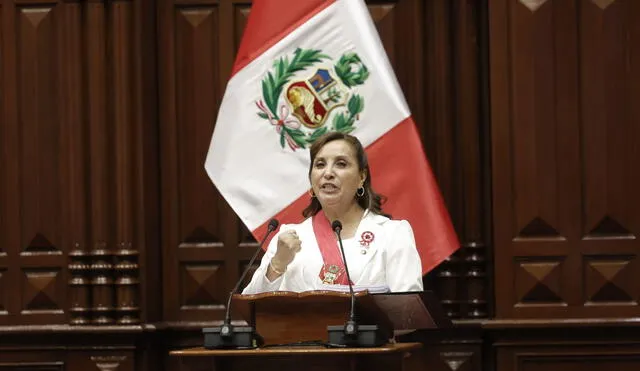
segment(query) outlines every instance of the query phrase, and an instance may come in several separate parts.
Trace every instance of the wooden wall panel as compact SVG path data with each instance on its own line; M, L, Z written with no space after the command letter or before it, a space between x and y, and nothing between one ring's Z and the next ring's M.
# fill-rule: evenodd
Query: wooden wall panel
M638 252L638 243L634 241L640 230L640 218L634 206L640 200L636 191L640 185L639 178L634 163L640 158L636 143L640 133L640 111L635 103L640 97L640 66L636 63L640 54L640 29L637 24L640 19L640 6L636 1L620 0L607 5L603 2L583 4L579 16L581 31L578 45L580 52L579 73L581 85L581 103L579 112L581 124L581 175L583 179L583 191L581 195L582 215L580 233L585 241L584 252L589 255L597 255L606 250L608 255L621 257ZM627 301L637 301L639 292L634 290Z
M474 371L482 369L482 355L480 346L472 345L468 344L458 344L452 345L434 344L429 347L430 349L417 353L414 357L419 357L419 360L412 360L422 366L413 369L427 369L437 371L449 371L453 370L460 371Z
M6 309L10 317L1 319L5 325L10 318L12 323L56 323L64 320L66 276L63 267L67 227L65 218L53 218L69 201L69 191L63 188L68 176L61 154L67 151L65 140L76 129L65 125L62 106L67 92L60 83L62 78L61 69L67 57L60 49L64 9L54 3L31 6L19 3L3 7L4 60L6 69L15 68L4 76L12 75L10 79L4 79L4 108L3 147L5 155L2 174L4 185L3 210L4 230L3 249L7 254L6 280L13 282Z
M6 63L4 59L7 51L4 26L6 22L4 14L5 10L1 3L0 6L0 108L0 116L4 120L7 116L5 104L7 98L6 91L6 84L7 76L13 75L13 71L10 68L14 65L11 63ZM4 318L8 314L10 295L7 282L9 281L8 274L9 258L7 252L7 242L4 234L0 234L0 318ZM8 200L7 182L8 164L7 151L0 151L0 231L5 231L8 227L8 221L6 208ZM8 127L5 125L0 125L0 145L5 146L7 141Z
M638 285L630 273L638 268L637 254L640 246L635 237L640 232L637 217L630 206L638 203L637 178L632 163L638 160L638 152L631 143L638 135L638 111L632 100L638 96L638 66L632 62L638 54L638 18L640 14L637 2L621 0L607 2L588 0L560 1L513 1L491 0L490 4L491 46L494 227L495 239L497 316L502 317L600 317L637 315Z
M562 349L545 349L538 347L523 347L501 350L498 355L498 371L560 371L573 370L592 371L611 370L628 371L637 370L640 360L640 355L637 345L630 346L626 345L608 345L604 350L601 345L569 346Z
M483 34L485 1L429 1L425 3L424 15L425 71L425 96L416 101L417 107L412 107L412 113L424 111L424 119L418 122L426 152L441 189L462 246L458 251L428 276L427 287L436 291L450 317L475 319L484 318L491 315L490 286L488 263L491 249L489 186L490 162L487 155L489 146L488 129L488 110L483 101L488 93L482 78L485 64L482 52L487 43Z
M99 345L95 350L81 349L77 349L69 351L62 351L49 348L21 349L22 350L10 349L3 349L0 359L0 371L41 371L84 370L107 371L135 371L135 352L128 350L113 350L101 349Z
M68 235L65 236L65 245L69 246L71 255L81 251L85 251L89 242L89 232L86 221L89 217L87 206L89 191L86 186L86 181L88 174L87 166L89 162L83 154L87 152L87 135L89 131L85 124L87 110L85 106L86 100L83 91L82 61L84 56L81 32L83 28L83 21L81 5L77 1L63 4L66 11L64 18L64 34L61 40L66 49L67 59L64 64L62 76L65 81L64 85L67 90L66 99L63 105L63 124L73 129L66 138L65 146L70 149L63 152L63 164L68 170L68 177L66 181L69 206L67 210ZM74 279L74 271L70 270L68 301L71 322L78 318L83 319L88 318L89 300L87 287L88 279L82 276Z
M155 74L153 44L141 46L142 40L155 35L151 26L155 18L147 13L150 1L139 2L119 1L109 3L66 1L3 1L1 29L2 77L2 118L0 128L1 161L0 218L0 325L75 324L132 324L140 321L141 294L138 262L146 241L153 241L155 231L148 233L145 226L153 226L157 201L150 205L144 194L157 195L157 185L152 176L157 168L157 154L149 151L155 147L155 124L145 121L153 116L155 102L145 98L141 92L154 84L147 73Z
M6 287L7 278L8 258L6 250L6 243L2 235L0 235L0 316L6 316L8 313L7 309L9 298L9 293ZM5 21L3 14L3 5L0 2L0 41L0 70L0 117L5 118L4 102L6 97L5 92L5 82L7 71L6 63L4 61L6 41L4 43L4 29L3 25ZM5 172L7 159L4 151L0 151L0 186L0 202L6 203L5 179ZM0 230L6 229L7 222L4 209L0 204ZM4 145L6 136L5 131L5 125L0 125L0 144Z
M163 247L165 256L163 284L166 290L164 301L164 318L171 321L221 318L227 295L238 272L224 260L232 252L237 222L204 171L204 162L217 114L217 110L230 68L223 81L220 60L231 57L231 50L222 49L220 30L224 19L232 20L230 9L213 2L199 3L197 7L185 2L159 4L160 52L163 57L159 65L161 73L160 86L161 163L163 170L162 184L163 234Z
M61 371L65 370L65 359L53 352L40 352L36 357L30 352L8 352L4 353L0 362L0 370L5 371L23 370L44 371Z

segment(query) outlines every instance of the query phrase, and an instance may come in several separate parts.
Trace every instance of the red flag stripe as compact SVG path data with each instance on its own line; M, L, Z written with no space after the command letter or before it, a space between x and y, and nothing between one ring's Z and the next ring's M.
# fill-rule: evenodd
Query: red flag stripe
M427 273L449 256L460 246L457 236L450 221L450 217L443 200L435 178L427 161L412 117L408 117L368 147L367 152L371 168L373 185L375 190L389 198L383 209L395 219L405 219L409 221L414 231L417 246L422 261L423 273Z
M287 35L321 11L335 2L335 0L254 0L251 10L251 15L248 20L236 58L232 72L232 76L266 51Z
M413 119L409 117L367 147L367 151L375 190L388 198L383 211L392 214L393 219L406 219L411 223L422 262L423 274L430 271L459 248L459 242L450 222L450 218L431 169L425 157ZM297 223L303 220L301 212L309 204L310 195L304 194L275 216L281 223ZM252 232L259 241L264 235L268 221Z

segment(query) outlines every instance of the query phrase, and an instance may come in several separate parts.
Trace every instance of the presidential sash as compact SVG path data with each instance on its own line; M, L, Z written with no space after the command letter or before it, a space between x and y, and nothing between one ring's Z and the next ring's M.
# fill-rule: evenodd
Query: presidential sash
M324 284L339 284L348 285L344 264L338 244L336 235L332 229L329 221L322 210L312 217L312 223L314 234L324 262L319 274L319 277Z

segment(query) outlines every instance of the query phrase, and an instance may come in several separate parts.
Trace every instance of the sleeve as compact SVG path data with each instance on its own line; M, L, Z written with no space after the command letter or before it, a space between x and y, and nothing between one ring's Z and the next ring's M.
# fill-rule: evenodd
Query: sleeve
M422 270L421 260L416 247L416 243L411 225L405 220L401 220L393 232L393 235L389 244L386 259L386 277L387 283L391 292L423 291Z
M277 250L277 245L278 237L283 230L286 230L285 225L282 225L279 231L272 238L265 253L262 258L260 265L255 271L249 284L243 289L242 294L256 294L265 292L276 291L279 289L283 280L284 274L273 281L269 281L266 275L268 268L270 262Z

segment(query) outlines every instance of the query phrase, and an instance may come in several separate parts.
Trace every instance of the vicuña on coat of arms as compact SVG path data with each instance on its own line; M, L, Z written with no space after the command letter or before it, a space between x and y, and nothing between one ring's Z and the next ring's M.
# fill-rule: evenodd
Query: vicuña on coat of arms
M286 55L275 60L272 68L262 81L262 99L255 103L259 110L258 116L266 120L274 127L280 138L280 144L283 149L286 143L292 150L309 146L319 137L329 131L336 131L348 133L355 129L355 124L364 108L364 99L354 92L353 87L364 84L369 75L367 68L356 53L344 53L334 65L330 65L331 58L319 50L303 49L299 48L294 51L291 61Z

